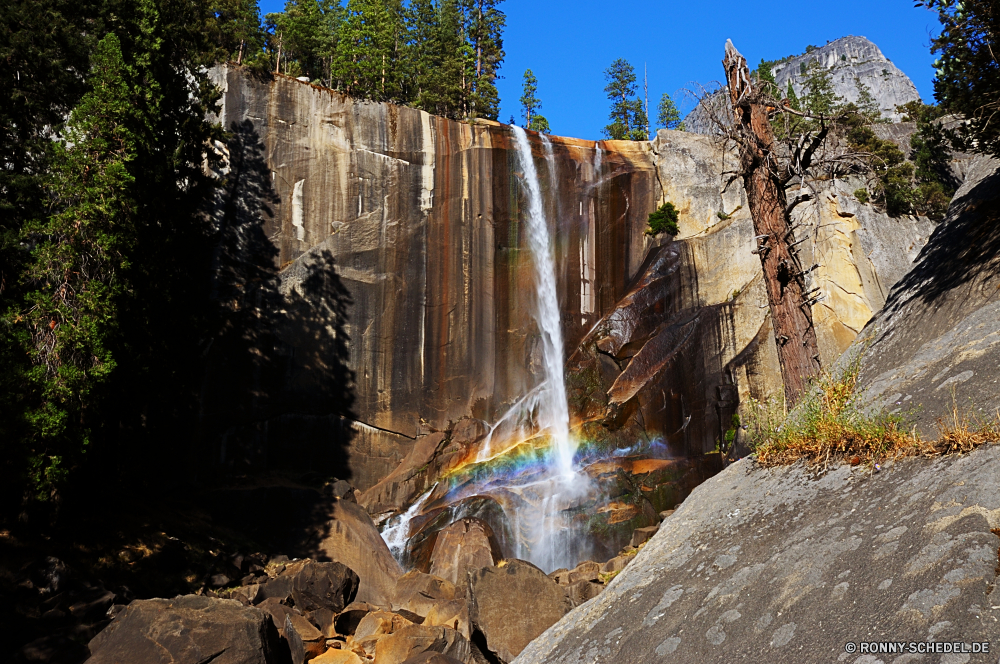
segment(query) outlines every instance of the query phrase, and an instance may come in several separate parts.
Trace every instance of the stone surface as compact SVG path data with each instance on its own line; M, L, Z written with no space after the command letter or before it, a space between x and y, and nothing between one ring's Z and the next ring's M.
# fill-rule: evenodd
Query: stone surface
M412 570L400 578L397 582L391 604L393 611L404 610L424 617L436 604L464 598L465 592L446 579Z
M633 531L633 535L630 544L633 547L637 547L649 540L656 532L659 526L650 526L648 527L640 528Z
M334 648L330 648L326 652L311 660L314 664L363 664L363 661L358 655L351 651Z
M459 660L444 654L432 652L425 652L413 656L404 661L403 664L463 664L463 660Z
M443 654L463 662L470 657L470 642L455 630L439 626L409 625L379 640L375 652L375 664L400 664L414 656L428 651Z
M430 574L443 578L459 586L467 584L468 572L479 568L492 566L503 557L497 538L488 524L478 518L464 518L454 522L439 532L431 556Z
M245 607L234 601L194 596L180 596L173 599L135 600L90 642L90 664L134 662L173 664L199 664L209 661L217 664L288 663L287 650L283 653L278 631L267 613L257 608Z
M977 156L965 184L957 191L946 218L938 227L913 268L893 289L884 308L874 316L857 340L854 352L862 353L859 387L864 390L864 400L874 407L903 412L926 437L933 438L938 434L937 419L949 419L954 405L963 413L992 416L1000 406L997 372L1000 361L1000 304L996 301L1000 288L1000 272L997 268L1000 244L1000 161Z
M598 595L603 591L604 587L602 584L587 580L582 580L571 584L565 588L567 596L571 601L573 606L578 606Z
M562 587L536 567L527 562L514 559L506 562L504 566L483 568L470 573L470 615L474 628L484 636L488 649L504 662L510 662L535 638L566 614L573 606Z
M292 576L291 596L297 609L302 612L312 611L325 608L335 612L340 612L353 601L358 592L359 577L350 568L339 562L326 563L312 561Z
M879 473L843 465L820 474L797 466L761 470L742 460L696 488L634 560L598 597L573 611L528 646L516 660L516 664L642 661L726 662L734 661L875 663L876 658L845 654L845 643L880 641L998 641L997 560L1000 539L991 530L1000 527L1000 446L994 445L966 455L933 459L908 459L884 465ZM881 661L953 661L948 659L906 659L897 657ZM993 661L961 658L954 661Z
M790 81L796 94L800 99L807 91L802 67L816 61L830 72L834 93L846 102L857 102L859 95L858 81L866 85L877 103L883 118L898 123L904 116L896 110L896 106L921 99L912 81L886 57L877 46L865 37L852 35L837 39L808 53L796 56L773 66L772 71L781 98L784 94ZM687 131L704 134L716 133L707 107L726 104L729 96L716 93L708 96L684 120Z
M383 605L388 603L396 579L402 574L402 570L394 559L368 513L357 503L340 500L333 503L326 524L318 535L322 537L316 548L318 555L343 564L355 572L360 579L356 599L360 601Z

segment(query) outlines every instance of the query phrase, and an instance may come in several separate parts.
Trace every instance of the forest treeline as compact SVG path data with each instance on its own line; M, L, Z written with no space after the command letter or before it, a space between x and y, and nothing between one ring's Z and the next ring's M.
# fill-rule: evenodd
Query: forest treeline
M300 77L355 97L409 105L452 119L479 117L496 120L499 110L499 97L495 83L504 57L503 45L504 13L498 8L499 0L398 0L347 0L345 5L336 0L288 0L284 12L267 14L262 24L256 18L256 4L245 0L241 1L236 17L243 30L231 59L250 66Z

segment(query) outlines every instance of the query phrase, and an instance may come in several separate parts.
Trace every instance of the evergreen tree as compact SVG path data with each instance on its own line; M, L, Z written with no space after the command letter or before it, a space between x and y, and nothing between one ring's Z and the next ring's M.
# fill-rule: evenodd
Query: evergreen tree
M881 111L876 100L872 94L870 88L859 78L855 76L855 84L858 91L858 100L856 105L860 113L872 122L877 122L881 117Z
M100 41L92 60L91 92L85 95L71 116L66 137L68 148L60 146L52 188L57 212L43 222L26 226L23 236L36 246L24 278L33 286L26 299L26 311L8 314L25 326L25 341L33 366L27 377L38 399L26 414L32 434L28 461L33 483L43 497L51 492L89 444L94 423L88 415L102 415L95 401L117 365L112 349L121 331L119 323L127 298L134 294L128 282L129 262L136 244L134 180L127 167L136 159L136 144L140 139L132 128L141 123L133 90L123 81L126 74L119 41L113 32Z
M475 68L470 91L472 115L496 120L499 112L499 94L495 85L499 69L505 55L503 48L502 36L506 18L504 13L496 8L501 0L463 0L468 23L466 28L469 44L475 58Z
M346 15L338 36L338 47L334 56L332 78L339 82L340 89L353 96L381 101L404 101L404 92L408 71L403 65L402 56L408 37L406 27L406 15L400 0L349 0L346 9Z
M330 0L288 0L283 13L268 14L266 18L268 30L280 38L284 72L293 75L304 75L313 80L330 81L332 58L335 51L340 25L343 20L343 10L338 2Z
M1000 108L1000 42L1000 13L994 0L923 0L919 3L937 11L942 28L938 37L932 40L932 52L940 55L935 65L934 96L946 111L963 115L969 122L954 129L951 138L957 148L1000 156L1000 125L997 121L997 112Z
M789 101L789 107L795 110L802 110L801 104L798 97L795 92L794 88L791 81L789 80L787 85L786 92L786 97Z
M815 115L824 115L828 116L834 113L842 100L834 91L831 71L822 65L816 60L812 60L808 65L806 78L804 82L805 93L802 99L804 110Z
M676 106L668 92L663 94L658 105L658 126L669 129L676 129L684 132L684 124L680 118L680 114Z
M427 36L425 41L416 43L422 54L417 64L420 93L416 100L416 106L432 113L455 119L465 118L471 109L466 83L471 80L470 67L472 60L470 50L463 36L463 18L457 0L442 0L435 6L429 1L413 3L421 21L417 26Z
M549 132L549 125L545 117L536 112L541 108L542 104L535 94L537 90L537 79L531 70L527 69L524 74L523 93L520 99L522 109L523 127L536 131L547 133Z
M609 115L610 123L603 128L605 136L614 140L644 140L648 138L645 129L647 122L641 99L633 98L637 91L635 70L625 59L616 59L604 73L608 84L605 89L608 99L612 101L612 107Z

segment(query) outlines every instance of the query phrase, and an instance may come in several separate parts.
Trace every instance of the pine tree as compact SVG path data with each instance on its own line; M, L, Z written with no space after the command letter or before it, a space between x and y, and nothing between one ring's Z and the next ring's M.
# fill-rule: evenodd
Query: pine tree
M830 70L823 66L816 60L811 60L807 68L807 76L804 82L806 90L802 100L805 111L815 115L832 115L843 100L835 92L833 88L832 77Z
M674 102L668 93L663 93L658 106L658 126L669 129L684 130L684 124L680 118L680 114Z
M608 99L612 101L612 107L609 116L611 123L605 126L604 131L605 136L614 140L645 140L649 137L645 133L646 118L641 99L633 98L637 90L635 70L626 60L619 58L604 72L608 84L605 89Z
M523 93L520 99L522 109L523 127L544 133L549 133L549 125L547 119L536 111L541 108L542 104L535 94L537 91L537 79L531 70L527 69L524 74Z
M408 38L406 28L406 15L400 0L349 0L346 9L346 15L338 36L338 45L334 59L332 78L338 81L340 89L353 96L383 101L402 101L408 72L402 65L401 59Z
M500 0L464 0L464 10L468 20L466 32L470 46L475 58L475 67L470 94L473 115L496 120L499 112L499 94L495 85L499 69L504 57L502 36L506 18L504 13L496 8Z
M24 322L28 336L26 340L33 367L28 376L38 398L27 417L32 429L30 467L36 489L47 494L64 478L67 470L87 448L94 423L86 416L94 410L95 400L117 365L112 349L120 332L119 320L131 289L127 279L130 257L136 243L134 181L128 166L136 159L136 124L141 122L133 89L125 83L126 70L118 38L112 32L99 42L92 58L91 92L86 94L71 115L64 146L59 146L52 189L57 212L42 222L25 227L24 238L36 246L24 277L32 286L24 312L8 312L15 323Z

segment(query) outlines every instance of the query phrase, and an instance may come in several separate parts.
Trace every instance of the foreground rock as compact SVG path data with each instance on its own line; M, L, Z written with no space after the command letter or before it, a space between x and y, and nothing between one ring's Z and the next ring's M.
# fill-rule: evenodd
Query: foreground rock
M216 664L289 664L288 654L268 613L257 608L243 606L236 601L194 596L183 596L172 599L135 600L104 630L89 643L91 655L88 664L117 664L123 662L142 662L146 664L200 664L211 661Z
M996 590L999 538L990 530L1000 527L1000 444L960 457L903 460L875 472L842 466L818 477L801 466L762 470L743 460L697 488L599 597L573 611L528 646L514 662L518 664L585 662L596 664L626 661L726 662L737 661L874 663L878 661L993 662L1000 632L1000 591ZM943 642L991 642L991 654L951 659L848 656L844 644L864 641Z
M563 589L536 567L524 561L511 560L501 567L484 568L469 574L470 595L472 599L471 618L475 627L485 638L489 650L503 662L510 662L535 638L573 608Z

